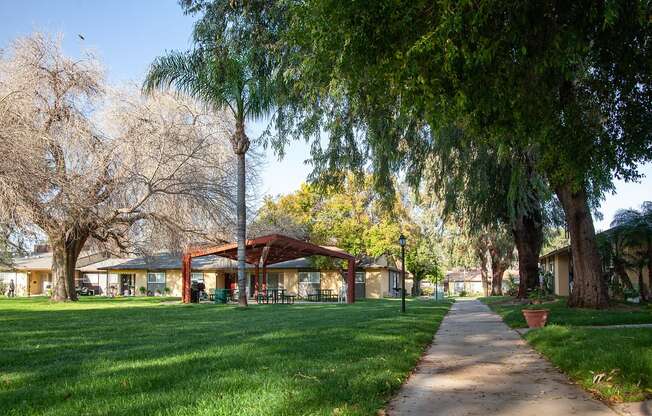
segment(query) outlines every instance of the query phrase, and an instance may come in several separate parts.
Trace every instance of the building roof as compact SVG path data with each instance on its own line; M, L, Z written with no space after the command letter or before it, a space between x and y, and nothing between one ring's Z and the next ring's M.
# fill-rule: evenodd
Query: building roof
M549 257L554 256L558 254L566 253L570 252L570 245L568 245L551 251L539 257L540 260Z
M46 253L40 253L27 256L14 258L12 266L8 269L21 271L24 270L51 270L53 253L51 251ZM107 259L106 253L102 253L86 251L81 253L77 261L77 268L83 268Z
M52 266L52 253L42 253L23 257L14 258L12 266L12 270L50 270Z
M83 267L77 267L79 271L87 273L98 272L104 272L109 267L117 265L133 260L132 258L111 258L101 261L97 262L87 265Z
M344 260L353 261L355 257L339 249L335 250L326 246L322 246L280 234L270 234L246 240L245 245L245 249L246 262L252 264L259 264L259 262L269 265L295 259L317 255L325 256ZM219 246L194 249L187 251L184 255L194 258L212 255L217 255L235 260L237 259L238 243L231 243Z

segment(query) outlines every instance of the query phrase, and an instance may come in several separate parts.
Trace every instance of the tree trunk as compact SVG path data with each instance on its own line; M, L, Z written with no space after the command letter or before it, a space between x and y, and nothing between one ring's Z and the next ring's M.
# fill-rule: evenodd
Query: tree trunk
M53 280L51 300L56 301L74 301L78 300L75 288L75 275L76 263L80 253L88 237L88 234L80 235L74 231L65 233L73 237L54 238L50 237L53 252L52 263L52 276Z
M645 284L644 279L643 266L640 266L638 272L638 278L639 294L641 302L646 302L648 299L647 292L647 288Z
M247 278L246 273L246 215L245 192L245 152L241 152L236 154L238 159L237 176L237 245L238 276L239 306L247 306L246 282Z
M652 287L652 238L649 234L647 240L647 255L648 259L647 263L648 271L648 285ZM648 294L652 295L652 292ZM649 291L650 287L648 287Z
M481 277L483 289L483 292L485 297L489 296L489 289L488 272L485 267L481 267Z
M499 260L495 262L492 261L492 296L503 296L502 286L503 276L506 269L507 269L507 265Z
M543 231L541 219L532 218L531 216L522 215L515 222L512 229L517 250L519 263L519 283L518 298L526 298L528 291L536 287L539 282L539 266L538 264L539 256L543 242Z
M600 257L595 237L595 231L588 203L588 199L584 188L574 192L569 184L565 184L556 188L556 193L563 207L570 235L574 277L572 292L567 303L572 307L603 308L608 307L608 297L607 288L602 278L601 264Z
M475 246L475 250L476 256L480 262L481 282L482 280L483 292L485 297L489 296L490 291L489 284L490 283L488 277L489 271L487 251L486 237L483 233L477 237Z
M627 289L633 290L633 285L626 271L626 267L622 259L616 257L613 259L614 265L614 269L615 273L623 284Z

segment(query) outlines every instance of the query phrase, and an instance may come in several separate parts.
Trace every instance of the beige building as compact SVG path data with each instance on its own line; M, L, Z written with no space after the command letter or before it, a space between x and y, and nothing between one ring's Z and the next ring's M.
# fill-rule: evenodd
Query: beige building
M12 279L16 287L16 296L47 295L52 285L52 253L44 250L25 257L19 257L13 260L11 267L6 267L0 270L0 282L9 283ZM98 271L89 266L106 259L107 255L100 253L95 253L83 252L79 257L75 274L76 280L83 279L85 273L81 270L93 270ZM106 271L100 272L106 274Z
M540 256L539 260L540 266L544 271L549 272L554 276L554 294L561 296L567 296L572 292L573 278L573 262L570 245L562 248L555 250ZM626 272L634 288L638 288L638 270L627 268ZM645 285L650 289L650 281L647 266L643 270L643 280ZM613 269L613 264L605 264L602 266L606 269Z
M152 295L168 293L173 296L181 296L182 285L181 264L180 256L163 253L156 255L134 259L117 264L97 267L116 277L120 283L119 291L124 294L129 293L139 295ZM309 258L301 258L267 266L267 288L284 288L290 293L303 297L317 289L330 289L337 295L344 284L343 271L335 269L317 268ZM396 295L400 285L400 270L387 259L386 255L374 260L365 260L359 263L356 269L356 298L379 298ZM191 281L204 283L207 290L218 288L237 289L237 262L226 258L215 256L193 258L191 268ZM252 297L256 286L253 266L247 265L248 274L247 285L247 294ZM408 294L412 286L412 279L406 279ZM259 288L263 285L259 276Z
M135 296L165 294L172 296L182 296L181 256L164 253L138 258L109 258L105 255L84 253L77 262L76 281L78 288L84 287L90 294L99 295L119 294ZM344 282L342 271L316 268L308 257L268 266L267 283L268 288L282 288L301 297L316 289L330 289L337 295ZM8 284L11 279L15 282L17 296L48 295L52 284L52 253L46 252L15 259L11 268L0 269L0 280ZM359 262L356 271L356 298L378 298L397 295L400 287L400 270L385 255L375 260L367 259ZM192 280L204 282L207 290L217 288L237 288L236 261L215 256L192 259ZM247 292L253 296L254 279L253 267L248 265L249 274ZM406 279L407 294L412 290L412 280L408 275Z

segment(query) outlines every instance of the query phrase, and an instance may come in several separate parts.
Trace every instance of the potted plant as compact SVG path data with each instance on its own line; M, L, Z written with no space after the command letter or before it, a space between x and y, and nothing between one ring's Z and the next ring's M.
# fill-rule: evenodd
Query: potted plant
M544 308L531 309L526 307L527 308L522 309L522 313L527 323L529 328L540 328L546 325L549 313L549 310ZM539 305L546 299L547 295L543 288L537 288L530 293L528 297L533 305Z
M141 286L139 289L139 293L142 295L145 295L146 294L147 290L144 286Z

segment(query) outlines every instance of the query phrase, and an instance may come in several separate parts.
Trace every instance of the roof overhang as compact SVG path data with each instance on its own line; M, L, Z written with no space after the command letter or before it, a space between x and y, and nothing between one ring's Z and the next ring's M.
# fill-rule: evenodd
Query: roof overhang
M261 262L265 265L275 264L304 257L319 255L345 260L354 260L353 256L346 252L314 244L279 234L271 234L247 240L245 246L246 262L253 265L257 265ZM237 251L238 247L237 243L224 244L226 245L192 249L186 252L191 258L200 257L211 255L216 255L230 259L237 260Z

